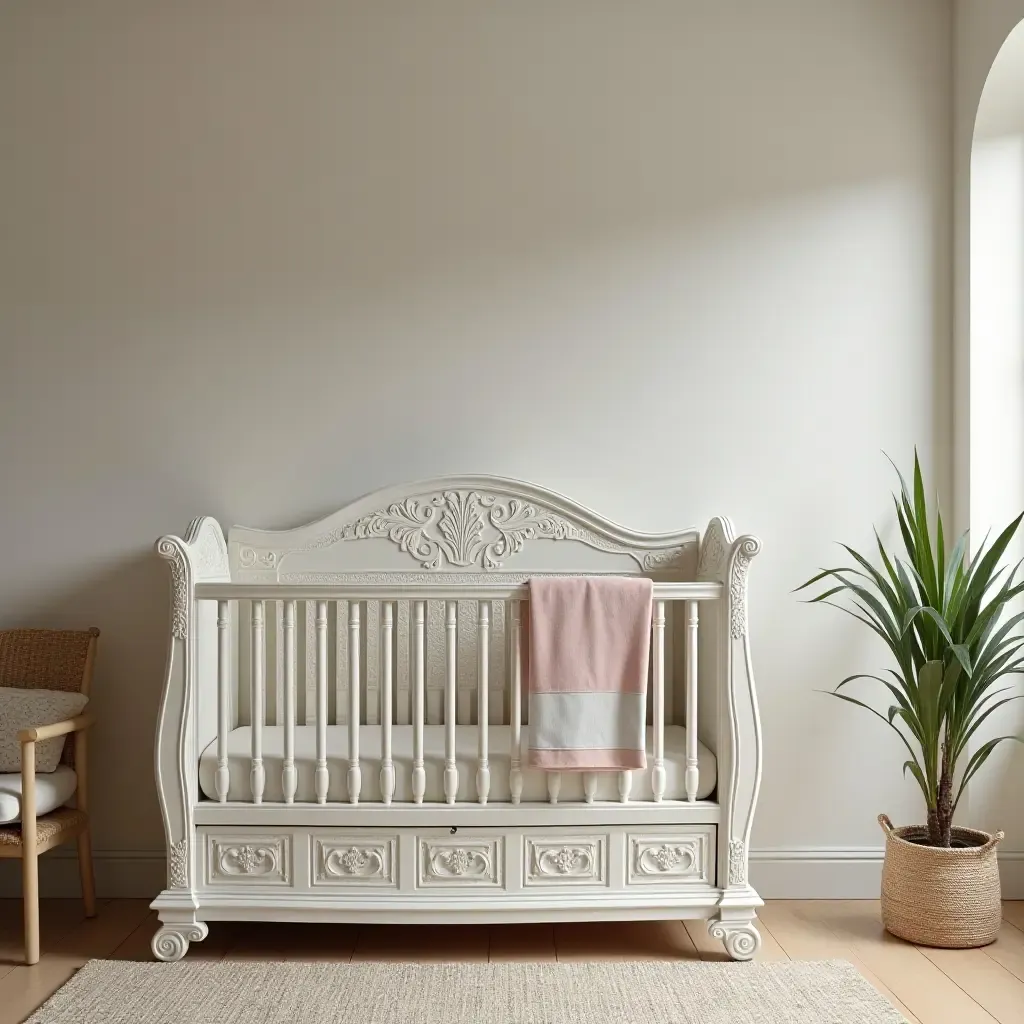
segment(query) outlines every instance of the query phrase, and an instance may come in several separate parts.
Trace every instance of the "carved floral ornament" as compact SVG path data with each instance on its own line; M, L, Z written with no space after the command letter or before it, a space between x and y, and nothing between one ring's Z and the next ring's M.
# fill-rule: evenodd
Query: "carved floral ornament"
M746 873L746 852L744 840L734 837L729 844L729 885L745 885L747 880Z
M694 849L686 844L662 844L643 846L638 850L637 867L638 874L686 873L694 867L695 861Z
M241 875L254 876L279 875L284 881L286 873L283 858L283 840L278 840L273 843L249 843L228 845L218 842L214 842L215 874L231 876Z
M558 875L563 876L572 875L591 876L595 875L595 844L587 844L578 846L567 845L537 849L535 856L535 875Z
M387 874L384 847L353 846L323 847L323 866L320 877L336 876L358 878L384 878Z
M427 845L425 849L426 873L428 877L439 878L458 878L477 879L488 878L492 872L491 852L489 848L480 846L470 846L436 847Z
M168 864L169 884L170 888L187 888L189 883L188 878L189 846L187 838L183 838L169 847L168 856Z
M168 561L171 573L172 635L177 639L185 639L188 631L188 578L185 556L179 543L170 537L164 537L157 542L157 553L164 559Z
M450 490L418 498L409 498L377 510L313 541L312 548L329 547L338 542L385 537L429 570L460 568L489 571L501 569L507 559L521 552L525 542L538 539L577 541L596 549L631 556L642 569L655 571L674 568L685 554L685 546L645 550L605 537L537 503L475 491ZM269 570L278 569L285 551L258 550L248 546L239 549L239 561L243 568Z

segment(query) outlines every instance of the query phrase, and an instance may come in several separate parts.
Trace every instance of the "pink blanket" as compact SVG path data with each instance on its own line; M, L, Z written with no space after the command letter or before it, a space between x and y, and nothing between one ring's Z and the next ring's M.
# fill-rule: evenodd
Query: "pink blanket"
M526 761L530 766L550 770L628 770L645 768L645 716L651 621L652 583L648 579L620 577L540 577L530 580L528 663L524 672L528 679L530 743Z

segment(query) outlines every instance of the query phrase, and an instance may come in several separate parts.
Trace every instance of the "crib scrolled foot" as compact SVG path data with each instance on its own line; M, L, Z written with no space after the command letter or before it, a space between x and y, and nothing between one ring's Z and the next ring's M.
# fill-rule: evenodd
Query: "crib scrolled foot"
M730 958L735 961L748 961L754 958L761 946L761 936L752 919L744 921L724 920L716 917L709 922L708 928L709 934L712 938L722 941Z
M152 951L155 959L165 962L174 962L183 958L187 952L191 942L200 942L208 936L208 927L203 921L185 924L164 923L154 936L151 942Z

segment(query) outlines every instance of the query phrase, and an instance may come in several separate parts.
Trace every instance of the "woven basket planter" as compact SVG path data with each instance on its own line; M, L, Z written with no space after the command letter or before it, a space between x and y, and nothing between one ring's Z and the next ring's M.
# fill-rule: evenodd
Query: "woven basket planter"
M984 832L963 828L953 828L953 842L963 844L947 849L923 845L919 840L928 836L925 826L895 827L884 813L878 818L887 838L882 877L881 909L883 925L890 933L913 943L944 948L968 948L986 945L996 939L1001 923L1001 893L996 848L1005 835L1002 831L991 836Z

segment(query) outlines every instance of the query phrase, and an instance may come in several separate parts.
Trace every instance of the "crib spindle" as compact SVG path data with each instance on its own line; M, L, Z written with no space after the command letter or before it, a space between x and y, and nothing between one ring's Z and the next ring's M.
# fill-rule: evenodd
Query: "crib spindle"
M699 784L698 745L698 601L686 601L686 645L685 676L686 698L686 767L684 777L684 785L688 802L695 802Z
M414 641L413 739L412 795L414 803L422 803L425 792L425 778L423 736L425 693L425 601L415 601L413 609Z
M349 600L349 720L348 724L349 736L349 763L347 777L348 800L352 804L358 804L361 788L361 774L359 744L360 730L360 602L356 600Z
M522 602L514 600L511 604L511 653L512 657L511 676L511 685L512 689L510 707L511 728L510 747L510 784L511 802L516 805L520 802L523 785L521 766L522 670L522 631L521 624Z
M295 718L296 714L296 649L295 640L296 618L296 601L285 601L283 611L283 669L285 690L284 701L285 730L284 735L284 757L282 773L282 787L285 803L293 803L297 787L297 775L294 763Z
M316 712L316 764L314 776L314 786L317 803L322 804L326 802L329 786L329 772L327 762L328 675L327 652L327 601L317 601L316 606L315 633L316 641L316 658L315 662L317 707Z
M395 775L392 757L392 703L393 681L392 653L393 615L393 602L383 602L382 607L383 618L382 629L382 652L381 711L382 733L382 764L380 772L380 786L384 805L391 804L395 786Z
M478 766L476 784L479 803L486 804L488 799L490 784L488 741L488 704L490 623L491 601L481 599L479 603L478 634L478 705L477 709L478 725Z
M621 804L629 802L630 793L632 784L632 771L619 771L618 784L618 790Z
M445 693L445 750L444 791L447 804L455 804L458 788L458 774L455 750L456 705L457 693L457 605L455 601L446 601L446 670Z
M653 643L653 732L654 764L652 770L652 786L654 802L662 802L666 784L666 773L664 765L665 687L665 602L657 599L654 603L654 612L652 621Z
M597 785L597 773L593 772L586 772L583 776L584 799L587 804L592 804L595 798Z
M251 612L251 755L250 787L254 804L261 804L265 785L265 774L262 755L262 732L264 720L264 601L252 601Z
M556 771L548 771L546 779L549 801L552 805L558 803L561 787L561 773Z
M217 602L218 654L218 732L217 745L218 757L215 781L215 788L219 802L226 802L229 789L229 777L227 748L230 708L230 699L228 673L230 664L229 603L223 600Z

